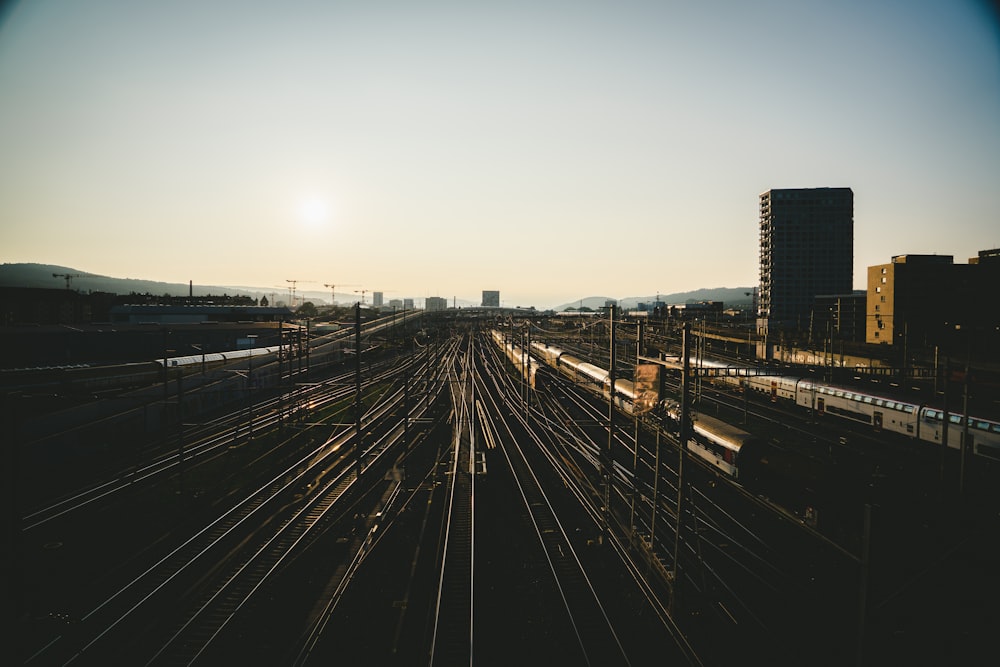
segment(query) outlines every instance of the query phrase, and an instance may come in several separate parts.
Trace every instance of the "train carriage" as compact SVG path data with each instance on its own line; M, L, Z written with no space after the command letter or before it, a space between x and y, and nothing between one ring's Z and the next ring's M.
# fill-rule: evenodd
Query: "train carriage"
M969 442L973 453L1000 461L1000 422L992 420L973 417L968 420L968 425L963 425L961 414L948 414L948 448L958 449L967 429ZM944 417L943 411L934 408L922 407L919 413L919 436L921 440L941 445L944 439L943 421Z
M818 415L831 414L858 422L870 425L877 431L885 430L909 436L914 438L918 437L918 415L920 407L915 403L891 399L844 388L817 383L807 380L801 380L796 393L796 402L799 406L812 410Z

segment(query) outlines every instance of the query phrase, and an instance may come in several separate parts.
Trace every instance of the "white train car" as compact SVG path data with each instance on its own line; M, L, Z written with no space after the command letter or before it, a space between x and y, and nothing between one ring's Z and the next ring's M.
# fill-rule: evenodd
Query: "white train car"
M796 405L813 410L818 415L831 414L857 422L871 425L877 431L884 430L909 436L914 438L918 437L918 417L920 406L914 403L887 398L844 388L801 380L796 393Z
M739 386L745 380L751 391L769 396L772 401L789 401L820 416L829 415L871 426L875 430L895 433L928 443L941 445L943 440L943 413L941 409L890 395L873 393L794 376L754 375L744 378L751 367L739 367L707 359L699 362L703 368L732 369L727 373L720 373L715 379L731 386ZM970 415L968 419L969 447L977 455L1000 460L1000 421ZM949 413L948 447L958 449L966 429L961 413ZM679 360L672 360L665 365L678 370L681 366Z
M698 415L692 420L691 427L692 432L686 447L690 452L734 479L739 480L741 475L745 478L752 477L752 467L760 460L765 445L760 438L736 426L707 415ZM666 407L665 415L676 431L679 426L679 407L675 402Z
M974 454L1000 461L1000 421L973 417L968 420L967 428L969 443ZM919 413L919 439L941 445L944 439L944 412L938 409L922 407ZM962 415L950 413L948 417L948 447L957 449L963 441L967 426L962 423Z
M505 342L503 334L495 329L491 334L494 341L504 352L508 359L518 371L521 376L526 378L530 387L535 388L536 384L536 376L538 368L538 362L533 359L531 355L526 353L522 347L513 344L509 342Z

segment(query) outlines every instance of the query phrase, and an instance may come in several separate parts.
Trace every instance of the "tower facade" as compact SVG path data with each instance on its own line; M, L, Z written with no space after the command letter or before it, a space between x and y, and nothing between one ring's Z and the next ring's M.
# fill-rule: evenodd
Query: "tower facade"
M482 307L500 307L500 292L497 290L482 290Z
M758 331L765 334L770 328L807 329L815 297L824 294L851 294L853 279L853 191L849 188L812 188L808 189L771 189L759 196L759 281Z

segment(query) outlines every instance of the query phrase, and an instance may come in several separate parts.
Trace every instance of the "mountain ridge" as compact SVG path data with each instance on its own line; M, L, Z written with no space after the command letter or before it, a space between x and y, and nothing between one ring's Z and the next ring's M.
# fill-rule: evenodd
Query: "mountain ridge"
M108 292L118 294L147 294L183 296L191 292L195 296L222 295L248 295L255 298L267 296L269 301L284 301L287 289L240 286L226 286L177 283L131 278L118 278L92 273L69 267L37 263L2 263L0 267L0 286L57 289L66 287L66 275L70 276L70 288L83 292ZM750 287L725 288L726 287L696 289L692 291L617 299L618 306L629 309L636 307L638 303L651 303L658 300L671 305L699 301L723 301L727 306L752 304L752 296L746 295L754 289ZM596 310L604 306L609 297L601 296L591 296L567 302L550 310L558 312L582 306ZM300 290L296 296L321 303L329 303L331 293L317 290ZM340 293L335 296L339 302L352 302L358 299L354 293ZM466 300L459 299L463 306L471 304Z
M617 299L617 305L626 309L636 308L639 303L652 303L658 300L668 305L674 305L692 302L709 301L722 301L726 306L745 305L752 305L752 299L753 287L718 287L714 288L704 288L683 292L645 296L634 296ZM604 306L609 297L601 296L593 296L568 302L552 309L557 312L582 306L596 310Z

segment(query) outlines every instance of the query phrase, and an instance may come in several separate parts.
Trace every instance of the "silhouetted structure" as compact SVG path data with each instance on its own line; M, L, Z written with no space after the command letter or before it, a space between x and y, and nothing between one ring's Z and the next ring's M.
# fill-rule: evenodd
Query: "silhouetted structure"
M995 339L1000 322L1000 250L984 250L966 264L954 264L952 255L895 255L890 263L868 267L868 301L866 331L866 342L875 344L928 346L939 345L982 347Z
M497 290L482 290L482 307L500 307L500 292Z
M853 191L849 188L816 188L812 189L772 189L760 195L759 244L760 275L758 331L765 334L771 328L804 330L808 324L815 297L822 294L850 294L853 286Z

